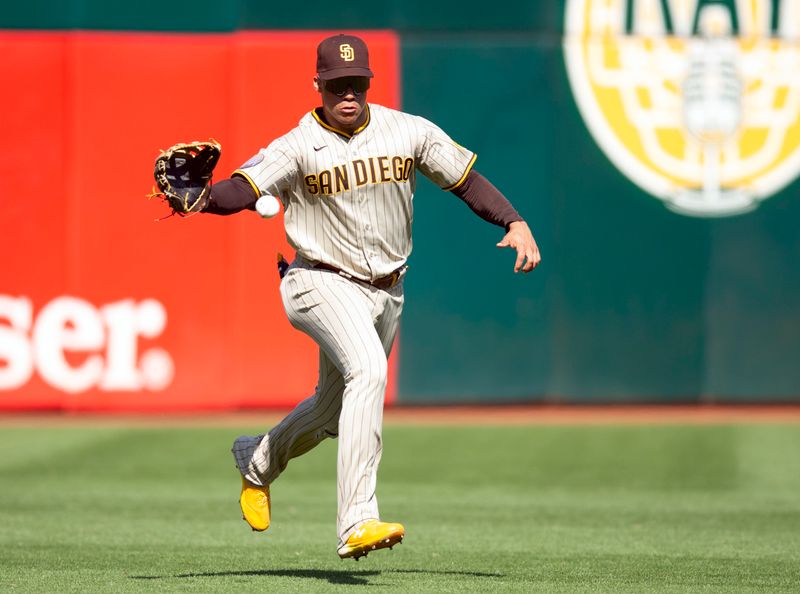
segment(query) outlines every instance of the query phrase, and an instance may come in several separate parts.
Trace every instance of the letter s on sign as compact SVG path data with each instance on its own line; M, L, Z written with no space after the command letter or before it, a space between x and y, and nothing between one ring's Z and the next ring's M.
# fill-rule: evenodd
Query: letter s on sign
M0 390L8 390L18 388L26 384L32 377L34 370L34 362L33 355L27 335L32 324L33 310L31 301L23 297L17 298L0 295ZM2 324L6 320L10 325Z

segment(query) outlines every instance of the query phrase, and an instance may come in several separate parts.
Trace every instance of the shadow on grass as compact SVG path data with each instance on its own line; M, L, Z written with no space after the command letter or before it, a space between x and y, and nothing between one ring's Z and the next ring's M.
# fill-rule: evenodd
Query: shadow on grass
M458 576L495 578L504 576L499 573L471 572L467 571L445 571L414 569L395 569L358 571L340 570L277 569L273 570L251 570L189 573L173 575L153 576L140 575L136 576L130 576L130 579L143 580L155 580L188 578L246 576L284 577L323 580L335 585L369 585L368 578L386 573L411 574L449 575Z

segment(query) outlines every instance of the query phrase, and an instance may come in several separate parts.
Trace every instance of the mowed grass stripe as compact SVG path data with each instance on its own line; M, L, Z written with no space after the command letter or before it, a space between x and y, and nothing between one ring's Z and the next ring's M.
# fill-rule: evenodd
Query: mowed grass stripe
M526 426L522 427L387 426L378 492L384 519L404 522L409 533L404 544L391 551L380 551L359 562L339 560L335 553L335 440L294 461L273 487L273 526L264 534L249 532L238 511L238 478L228 449L233 438L254 428L127 428L116 423L112 426L4 428L0 433L0 592L238 592L256 590L280 592L352 591L355 586L368 586L368 591L669 592L709 592L798 591L800 584L800 435L799 425Z

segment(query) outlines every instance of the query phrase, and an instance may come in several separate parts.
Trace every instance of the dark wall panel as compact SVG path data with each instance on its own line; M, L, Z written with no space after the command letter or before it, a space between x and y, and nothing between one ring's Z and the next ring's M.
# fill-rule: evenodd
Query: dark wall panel
M553 103L550 93L541 93L558 79L558 53L553 45L543 50L531 42L488 45L420 38L406 41L403 48L404 108L437 123L461 144L479 153L475 169L488 177L511 200L536 231L546 264L533 275L513 274L515 252L494 247L505 231L480 220L457 198L426 181L420 182L415 200L415 249L406 283L407 298L401 335L401 359L400 394L410 402L447 398L474 400L491 395L505 401L536 397L550 392L553 292L554 253L553 150L556 132L552 115Z
M173 31L230 31L238 29L392 29L403 32L425 31L460 32L471 34L477 31L493 31L505 34L536 31L547 32L559 30L562 20L560 3L503 0L491 3L456 0L390 0L378 3L361 0L337 4L313 0L299 6L290 2L277 3L260 0L180 0L173 2L150 0L123 3L103 2L96 0L33 0L9 4L0 14L0 28L51 29L95 29Z

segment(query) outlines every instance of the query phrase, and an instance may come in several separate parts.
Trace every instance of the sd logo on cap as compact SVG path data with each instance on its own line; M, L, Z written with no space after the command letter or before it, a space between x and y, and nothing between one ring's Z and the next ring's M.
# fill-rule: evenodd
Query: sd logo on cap
M316 71L320 79L324 81L342 77L357 76L370 78L374 76L369 67L369 55L366 43L360 37L342 34L324 39L318 46Z

